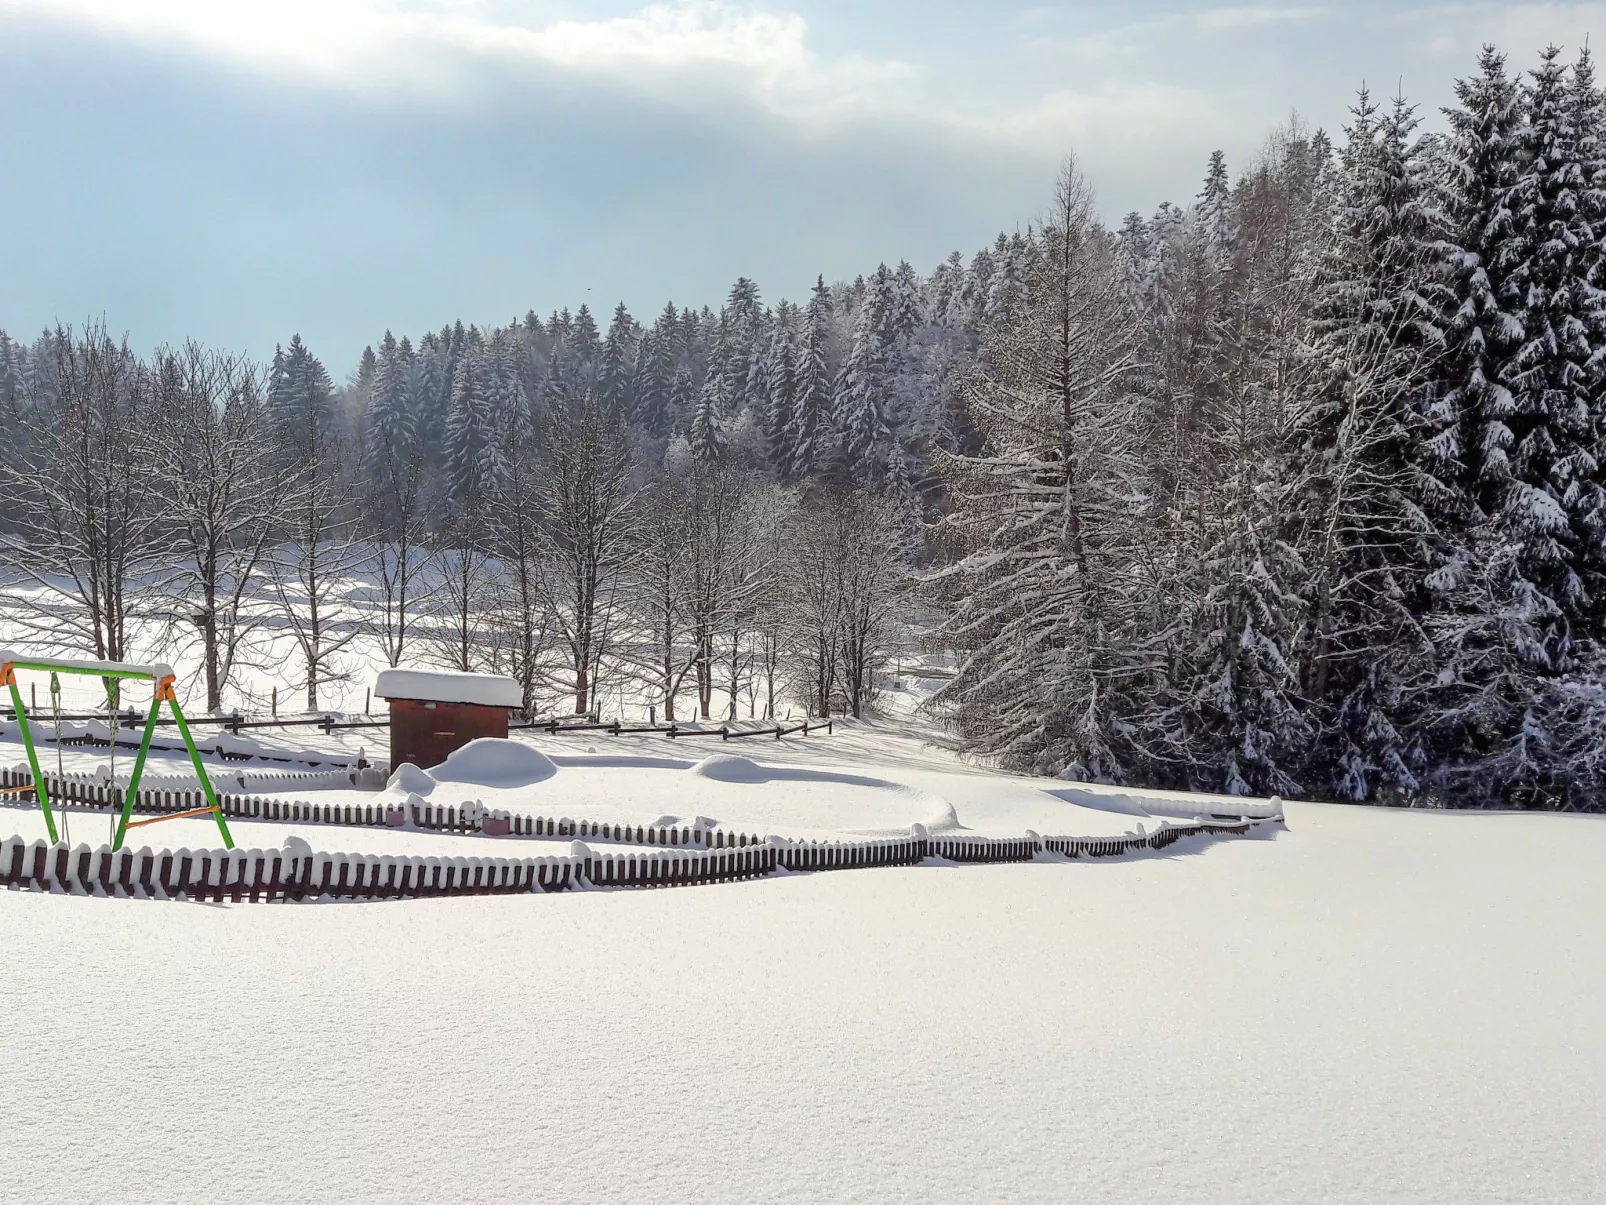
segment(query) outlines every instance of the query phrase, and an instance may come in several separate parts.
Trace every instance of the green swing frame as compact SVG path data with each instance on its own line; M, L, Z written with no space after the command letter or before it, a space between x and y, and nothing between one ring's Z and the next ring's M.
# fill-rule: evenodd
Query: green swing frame
M60 841L28 717L15 676L18 670L73 674L117 681L148 680L153 683L153 697L139 748L126 790L111 850L121 850L128 828L165 820L210 813L214 816L226 849L235 848L221 807L176 696L172 669L164 665L139 666L124 663L25 657L0 650L0 685L8 686L33 777L32 791L42 810L52 845ZM131 815L163 702L168 703L209 806L175 814L161 815L130 823ZM113 727L107 736L115 743L116 735ZM117 784L111 783L114 801Z

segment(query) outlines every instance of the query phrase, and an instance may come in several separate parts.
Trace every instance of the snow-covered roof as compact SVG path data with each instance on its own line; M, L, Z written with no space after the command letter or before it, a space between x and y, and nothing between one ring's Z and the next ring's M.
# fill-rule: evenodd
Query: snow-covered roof
M12 662L46 664L92 674L106 672L146 674L158 681L174 676L171 666L161 663L144 664L74 658L67 658L33 655L10 649L0 648L0 666Z
M517 708L523 705L522 689L514 679L498 675L404 668L382 670L377 677L374 693L381 698L469 704L496 707Z

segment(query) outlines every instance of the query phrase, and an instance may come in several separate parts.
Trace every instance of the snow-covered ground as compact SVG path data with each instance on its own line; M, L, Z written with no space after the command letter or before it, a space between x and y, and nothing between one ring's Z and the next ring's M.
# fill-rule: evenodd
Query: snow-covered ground
M820 839L906 834L918 823L934 834L970 832L988 836L1021 837L1028 829L1049 836L1110 836L1156 826L1155 814L1187 814L1235 805L1160 792L1137 793L1001 774L967 764L904 726L839 723L832 735L727 742L648 735L596 737L517 734L519 745L545 754L551 770L508 778L471 774L463 781L441 780L427 791L427 802L449 806L471 801L514 813L640 825L692 823L699 816L731 831ZM417 834L231 819L239 845L267 847L294 831L316 849L419 854ZM216 825L206 819L168 821L141 831L151 844L198 847L217 843ZM292 786L280 789L251 788L254 793L340 805L376 802L375 792ZM31 804L0 808L0 835L44 836L43 819ZM109 763L104 747L72 747L62 751L64 769L95 774ZM464 838L444 854L517 852L502 839ZM206 758L215 781L274 766ZM184 754L152 755L151 775L182 775L188 767ZM0 766L22 766L21 743L10 730L0 737ZM84 816L82 832L98 835L100 818ZM46 767L56 766L55 748L48 744L40 753ZM133 758L119 751L120 779ZM288 748L300 735L278 737Z
M1597 931L1606 909L1606 818L1437 814L1290 804L1286 831L1110 861L795 875L725 887L322 906L207 906L10 893L1 894L0 1119L8 1197L145 1201L212 1199L801 1201L1584 1202L1606 1199L1606 1029L1597 1024L1606 984Z
M0 892L0 1131L8 1197L145 1201L202 1199L806 1201L1579 1202L1606 1199L1606 1033L1596 1021L1606 990L1596 931L1606 910L1606 817L1421 813L1290 803L1287 826L1128 858L787 875L709 888L459 898L362 905L226 906ZM1223 800L1008 776L962 762L906 723L840 724L831 736L743 741L523 734L516 745L386 791L539 815L647 825L713 821L730 830L823 839L903 832L1109 836L1228 806ZM297 835L318 850L396 854L564 853L564 842L233 819L236 842L266 848ZM354 734L296 730L263 736L262 752L354 751ZM141 828L133 844L216 846L213 822L196 818ZM0 805L0 834L43 835L36 807ZM282 798L373 803L375 791L287 788ZM105 749L66 748L65 769L91 773L106 764ZM106 817L74 810L74 841L101 841ZM23 760L14 729L0 736L0 767ZM218 776L274 766L209 757ZM183 775L183 755L162 754L151 773Z

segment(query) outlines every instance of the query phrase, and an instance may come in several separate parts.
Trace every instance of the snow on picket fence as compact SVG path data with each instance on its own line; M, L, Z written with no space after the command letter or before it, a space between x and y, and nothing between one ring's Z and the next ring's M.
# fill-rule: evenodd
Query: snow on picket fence
M226 817L350 826L407 827L453 833L482 833L488 836L577 837L640 845L707 845L712 848L760 843L759 835L728 833L706 824L648 825L605 824L594 821L512 814L471 803L458 806L434 805L414 796L403 802L393 798L360 804L318 802L218 791L218 801ZM53 806L64 805L104 810L120 805L124 795L120 787L114 795L106 779L97 775L45 773L45 784ZM206 806L206 799L192 778L183 787L141 785L132 810L137 814L176 813ZM359 771L331 771L322 773L285 775L290 786L371 787L383 783ZM0 770L0 788L31 784L33 776L22 767ZM260 777L275 781L277 772L267 772Z
M220 800L229 799L224 812L229 815L253 816L240 793L228 790L232 786L244 791L316 790L323 789L377 789L385 783L384 771L376 769L334 769L322 771L220 770L209 775ZM136 812L178 811L206 805L199 781L194 775L149 775L143 777L134 808ZM43 776L50 799L96 807L112 807L109 776L104 773L68 772L64 774L49 771ZM26 786L34 780L24 764L13 768L0 770L0 787ZM120 804L124 794L120 786L115 800Z
M775 871L776 853L774 847L755 845L741 849L683 850L676 853L597 855L576 841L569 854L524 858L418 857L294 851L290 849L112 850L10 837L0 842L0 883L12 888L100 895L242 902L319 899L375 899L561 891L588 886L649 887L735 881Z
M1017 862L1049 853L1070 857L1109 856L1165 848L1184 837L1246 833L1264 820L1244 819L1237 821L1198 821L1120 837L1038 837L1010 838L909 836L851 841L812 842L770 837L760 843L600 854L576 839L567 854L524 858L419 857L314 852L294 839L278 850L113 850L11 837L0 842L0 884L17 889L168 899L259 901L322 899L375 899L561 891L576 888L664 887L731 882L786 871L802 872L920 864L929 857L968 862Z
M722 848L762 843L764 836L729 832L702 821L675 824L635 825L562 817L545 817L488 809L476 803L450 806L431 804L418 795L363 804L311 802L223 792L218 795L225 817L350 826L406 827L459 834L520 837L570 837L625 844ZM1032 854L997 847L1001 839L966 835L930 838L930 855L950 860L991 862L1029 859ZM101 809L115 806L106 780L90 774L45 775L52 801ZM133 808L134 813L157 814L185 811L206 805L199 788L175 789L141 787ZM1231 800L1237 814L1209 813L1210 822L1276 819L1283 813L1280 798ZM376 783L359 771L333 771L317 774L287 776L297 785L360 786ZM1087 841L1115 839L1051 837L1035 838L1047 851L1076 857ZM0 786L20 786L32 781L25 769L0 770ZM1172 802L1171 817L1186 822L1206 820L1197 803L1192 810Z

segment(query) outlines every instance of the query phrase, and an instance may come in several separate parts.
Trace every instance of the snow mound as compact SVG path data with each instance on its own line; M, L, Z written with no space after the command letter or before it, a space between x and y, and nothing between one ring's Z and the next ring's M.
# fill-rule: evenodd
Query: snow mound
M434 768L430 775L435 782L467 783L479 786L509 788L529 785L553 777L558 768L545 754L530 746L516 741L498 738L479 738L454 751L441 765Z
M436 780L427 772L410 762L405 762L389 777L385 790L400 795L414 794L427 796L436 784Z
M767 781L771 777L765 769L746 757L722 754L714 754L691 766L690 773L719 781L739 783L759 783Z

